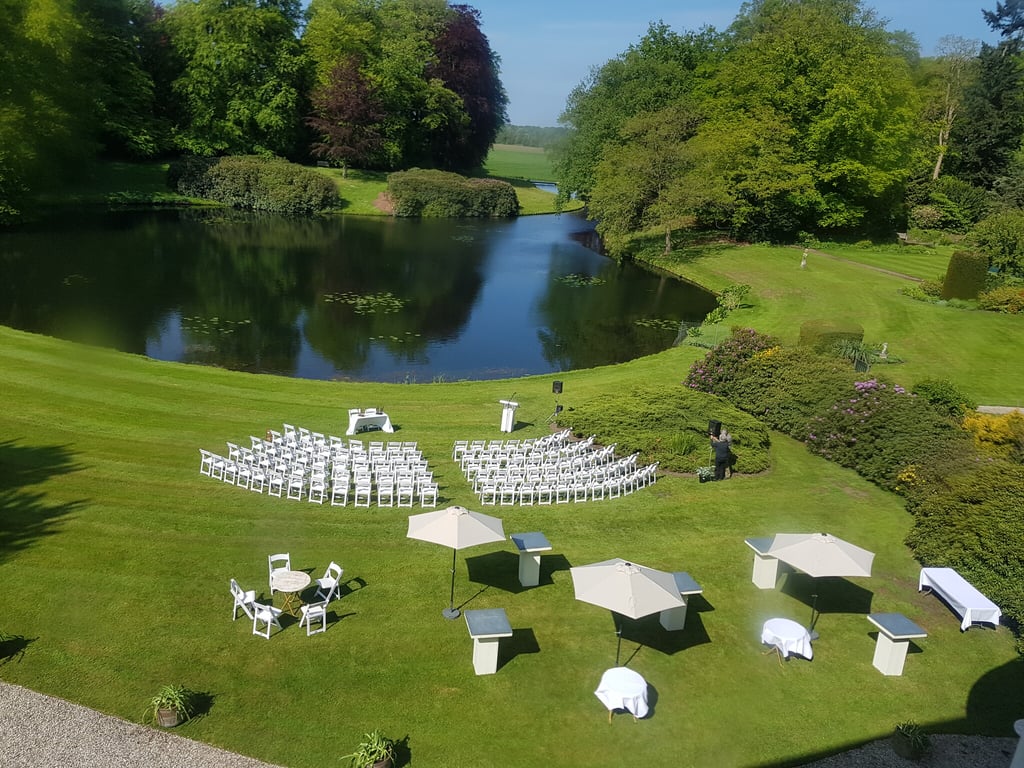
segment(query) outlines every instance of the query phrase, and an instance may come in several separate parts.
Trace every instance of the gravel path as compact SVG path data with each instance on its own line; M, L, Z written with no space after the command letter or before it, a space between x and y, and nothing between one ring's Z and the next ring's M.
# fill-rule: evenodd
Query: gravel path
M22 687L0 682L0 767L9 768L276 768L269 764L223 750L164 731L132 723L59 699L34 692Z
M34 692L22 687L0 682L0 767L12 768L281 768L160 730L132 723L59 699ZM944 735L932 735L931 750L921 762L912 762L897 756L885 738L862 747L807 764L804 768L1008 768L1017 744L1017 738Z

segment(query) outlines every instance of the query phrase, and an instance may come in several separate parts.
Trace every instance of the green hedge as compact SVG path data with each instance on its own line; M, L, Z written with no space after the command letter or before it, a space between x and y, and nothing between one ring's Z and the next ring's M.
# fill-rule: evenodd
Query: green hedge
M979 295L978 305L979 309L1014 314L1024 313L1024 287L1007 285L994 288Z
M987 256L981 253L965 251L957 251L952 254L949 262L942 289L942 298L947 299L955 298L966 299L972 299L977 298L980 292L984 289L989 265Z
M721 398L674 386L641 386L626 392L615 392L595 397L561 413L558 420L560 426L571 428L577 436L595 435L602 444L616 442L616 455L628 454L639 451L645 463L658 462L663 470L694 473L698 467L712 464L707 422L712 419L720 420L732 435L733 450L736 457L735 472L756 473L770 468L769 434L761 422Z
M217 158L187 157L172 164L168 173L168 184L180 193L188 196L212 200L237 208L294 215L308 215L337 206L339 201L336 187L330 179L312 170L280 159L255 156L234 156Z
M388 192L396 216L403 217L458 218L475 217L513 217L518 215L519 205L514 187L509 183L493 179L469 178L443 171L414 169L409 171L392 173L388 177Z

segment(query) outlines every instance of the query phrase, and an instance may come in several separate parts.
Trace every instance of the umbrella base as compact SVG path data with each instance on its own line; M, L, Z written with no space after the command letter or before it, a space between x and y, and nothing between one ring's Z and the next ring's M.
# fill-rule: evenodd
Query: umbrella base
M460 610L456 608L447 608L443 610L442 614L445 619L452 620L458 618L461 614Z

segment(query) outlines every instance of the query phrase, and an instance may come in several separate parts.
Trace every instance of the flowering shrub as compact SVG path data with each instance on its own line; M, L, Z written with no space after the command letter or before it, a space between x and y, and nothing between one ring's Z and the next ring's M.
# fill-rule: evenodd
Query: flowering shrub
M997 415L972 412L963 418L962 426L973 437L975 446L984 453L1005 458L1016 457L1019 462L1024 455L1024 414L1015 411L1005 414Z
M936 457L970 449L965 433L957 429L952 420L933 409L926 400L913 396L902 387L873 379L857 381L847 396L832 404L828 410L810 420L804 437L811 451L845 466L856 469L861 475L893 491L900 485L898 477L910 465L935 461Z
M691 367L685 383L689 388L726 396L731 382L736 378L747 361L757 353L775 346L776 342L770 337L750 329L738 329L733 329L732 335L708 353L703 360L695 361Z

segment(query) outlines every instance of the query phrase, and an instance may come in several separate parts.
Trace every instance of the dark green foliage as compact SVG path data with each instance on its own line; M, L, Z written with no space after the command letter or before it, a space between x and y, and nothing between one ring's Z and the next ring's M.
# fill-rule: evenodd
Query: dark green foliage
M906 540L924 565L953 567L971 583L1000 606L1006 618L1019 629L1024 613L1024 518L1021 514L1021 501L1024 497L1024 467L1017 463L986 459L973 459L964 471L946 478L946 487L924 499L915 510L915 523Z
M994 288L979 295L978 304L979 309L1014 314L1024 312L1024 287L1007 285Z
M1024 211L1015 209L998 212L982 220L975 228L972 235L977 247L988 256L991 266L997 269L1002 274L1020 277L1024 275Z
M939 456L971 452L971 443L967 434L958 428L952 419L939 413L926 399L913 396L900 386L872 379L854 383L850 390L825 411L811 419L804 438L812 452L855 470L864 477L889 490L894 490L898 484L897 477L907 466L931 463Z
M940 413L955 419L960 419L968 412L976 409L977 403L954 384L948 380L926 379L917 383L912 389L913 394L923 399Z
M831 350L838 343L845 341L862 342L864 333L863 329L859 324L834 320L817 319L804 322L801 326L799 340L799 346L807 346L818 351L824 351Z
M988 257L982 253L967 251L956 251L951 256L946 273L942 291L942 298L949 299L953 298L972 299L977 298L980 292L984 289L988 267Z
M616 454L641 453L641 461L645 463L659 462L661 469L694 473L699 466L706 466L710 459L710 446L707 429L709 418L721 420L732 435L737 472L750 473L766 470L770 465L768 432L759 421L720 398L680 387L648 386L635 388L628 392L612 392L595 397L560 415L559 423L581 436L596 435L599 443L617 443Z
M213 200L241 209L297 215L306 215L334 207L338 202L337 190L330 179L314 171L281 159L252 156L235 156L218 158L188 157L172 165L168 178L169 184L183 195Z
M414 169L410 171L393 173L388 176L388 193L394 206L395 215L402 217L512 217L518 215L518 199L512 186L506 182L492 179L467 178L456 174L442 171Z
M710 351L703 360L695 361L691 366L685 384L692 389L717 394L728 397L730 383L736 379L742 369L753 356L776 345L773 338L752 330L735 328L730 337Z

